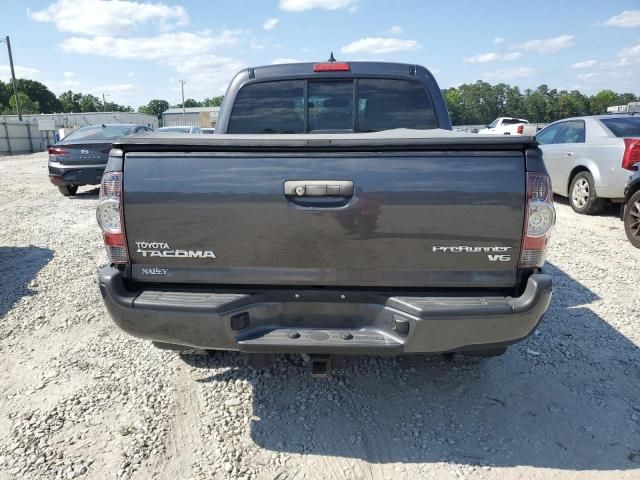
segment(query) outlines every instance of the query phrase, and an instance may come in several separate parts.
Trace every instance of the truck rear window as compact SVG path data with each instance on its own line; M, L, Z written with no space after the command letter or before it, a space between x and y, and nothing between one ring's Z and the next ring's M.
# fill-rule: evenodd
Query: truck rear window
M258 83L245 86L238 93L229 119L228 133L262 134L315 132L336 130L343 131L371 132L398 128L421 129L437 129L437 121L430 98L422 85L417 82L392 79L321 79L315 80L287 80ZM305 82L307 82L307 94L305 97ZM305 123L305 113L308 119ZM354 88L357 93L354 97Z
M304 133L304 81L300 80L283 81L259 83L246 86L240 90L235 100L228 127L228 133L262 134L291 133Z
M613 118L601 119L601 122L617 137L640 136L640 117L615 117Z

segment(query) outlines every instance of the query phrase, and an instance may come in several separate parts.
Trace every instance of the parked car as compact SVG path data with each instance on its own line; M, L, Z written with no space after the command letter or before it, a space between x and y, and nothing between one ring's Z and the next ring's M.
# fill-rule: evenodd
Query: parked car
M207 134L214 134L215 132L215 128L202 128L202 133Z
M627 237L633 246L640 249L640 172L636 172L631 177L625 189L625 203L622 212L622 219L624 223L625 231Z
M477 133L482 134L507 135L527 135L532 136L536 134L538 128L534 125L530 125L528 120L511 117L499 117L484 129L480 129Z
M173 133L199 134L203 132L200 127L190 126L169 126L167 127L162 127L157 130L158 132Z
M102 124L82 127L75 130L58 142L48 148L48 169L50 182L57 186L61 193L66 196L76 195L79 186L99 184L106 165L112 142L117 138L141 132L152 131L149 126L134 124Z
M601 211L606 200L622 202L624 198L624 189L631 172L635 170L634 164L640 162L640 116L626 115L599 115L565 119L551 124L537 134L536 138L544 154L543 158L552 181L554 193L567 198L573 210L582 214L594 214Z
M422 352L435 353L461 351L469 355L489 356L503 354L507 345L525 338L537 327L551 300L552 278L541 270L555 217L550 184L539 150L530 136L485 136L453 132L439 86L426 68L413 65L371 62L272 65L241 70L232 81L225 96L216 128L218 134L200 138L164 133L123 138L116 145L102 183L97 215L111 264L100 270L99 285L106 305L115 323L128 333L171 349L237 350L251 355L250 360L260 365L277 353L310 353L312 373L328 374L333 354L387 355Z

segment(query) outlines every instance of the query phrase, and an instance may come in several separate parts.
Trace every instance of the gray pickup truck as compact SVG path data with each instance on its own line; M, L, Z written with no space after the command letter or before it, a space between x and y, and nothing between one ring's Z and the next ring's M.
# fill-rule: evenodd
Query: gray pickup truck
M226 94L214 135L142 134L115 141L103 180L97 212L110 263L99 273L99 286L114 323L130 334L176 350L188 348L246 351L256 363L280 353L308 353L315 373L327 372L331 355L458 352L484 356L497 355L535 330L549 304L552 290L551 278L540 271L555 218L550 183L536 142L529 137L482 136L452 132L446 107L435 79L425 68L413 65L368 62L273 65L243 70L234 78Z

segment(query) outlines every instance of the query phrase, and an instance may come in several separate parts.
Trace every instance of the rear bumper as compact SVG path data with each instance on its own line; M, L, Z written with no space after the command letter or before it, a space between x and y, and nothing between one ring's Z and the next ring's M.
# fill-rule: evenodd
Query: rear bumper
M388 355L423 352L442 352L489 347L514 343L528 336L538 325L550 302L552 291L551 277L545 274L532 274L521 297L447 297L392 296L364 292L269 290L237 293L179 289L165 290L158 288L134 291L127 290L121 271L106 266L99 274L99 286L107 308L115 323L126 332L139 338L197 348L234 350L252 353L308 353Z
M56 163L56 166L49 164L49 178L52 184L57 185L93 185L100 184L102 176L105 170L106 164L90 165L81 165L77 166L71 165L62 165Z

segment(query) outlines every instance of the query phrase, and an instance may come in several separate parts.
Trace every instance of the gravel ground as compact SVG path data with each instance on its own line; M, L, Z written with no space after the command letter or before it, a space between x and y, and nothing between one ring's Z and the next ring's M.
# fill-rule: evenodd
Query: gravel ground
M113 326L102 304L96 283L96 272L106 261L94 214L98 191L85 187L76 198L64 198L47 182L45 153L0 159L0 479L70 478L113 479L214 479L230 478L296 480L317 478L392 479L406 478L443 479L640 479L640 291L639 287L640 252L629 245L614 209L599 217L576 216L565 203L558 203L558 220L547 267L554 277L555 291L550 311L537 333L501 357L480 362L456 358L448 363L438 356L410 356L391 359L359 358L327 379L317 380L282 360L261 372L247 367L242 356L231 353L210 357L196 352L182 356L154 349L149 343L130 338Z

